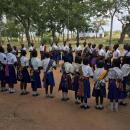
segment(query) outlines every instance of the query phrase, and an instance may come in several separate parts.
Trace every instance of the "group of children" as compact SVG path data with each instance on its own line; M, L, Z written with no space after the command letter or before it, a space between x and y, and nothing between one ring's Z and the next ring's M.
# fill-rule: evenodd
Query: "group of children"
M94 80L92 95L95 99L96 104L95 108L99 110L103 110L104 108L103 101L107 96L110 101L110 107L112 111L118 111L118 105L127 105L125 100L130 94L130 45L124 45L124 53L122 56L118 46L120 45L115 44L112 50L109 46L104 47L101 43L98 47L94 44L88 43L84 43L82 48L78 42L73 50L71 44L67 45L66 41L63 45L64 46L60 46L56 43L52 44L48 51L45 44L41 43L40 50L41 58L38 58L38 53L33 44L32 43L29 49L30 55L30 59L27 58L27 51L23 44L21 45L20 56L18 56L18 52L16 48L12 48L11 45L7 44L7 48L6 52L1 45L0 47L0 72L1 90L2 92L9 91L9 93L15 93L14 85L20 80L21 95L26 95L30 92L27 91L27 84L31 82L32 92L33 90L32 96L37 96L39 95L37 91L38 88L42 88L44 85L46 97L53 98L53 89L55 85L55 81L56 77L54 77L53 71L58 65L60 60L64 61L63 62L60 69L62 74L61 79L59 86L59 91L62 91L62 101L68 101L69 99L68 95L68 91L74 91L75 95L75 103L80 105L81 109L89 109L88 100L91 96L91 89L92 83L91 85L90 79ZM43 80L41 82L41 72L43 76ZM6 84L8 84L8 89L6 88ZM108 87L106 85L108 82ZM50 87L50 92L48 91Z

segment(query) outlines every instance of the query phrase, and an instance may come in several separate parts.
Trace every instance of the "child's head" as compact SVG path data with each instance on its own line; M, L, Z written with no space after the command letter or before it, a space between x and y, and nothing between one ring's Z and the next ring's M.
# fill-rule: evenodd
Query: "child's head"
M3 53L4 53L4 49L1 45L0 47L0 52Z
M117 50L119 48L119 44L115 44L113 48L115 50Z
M83 64L86 65L90 64L89 63L89 58L84 58L83 60Z
M99 60L97 63L97 68L103 68L104 66L104 61L103 60Z
M81 64L82 62L82 58L78 56L76 56L75 59L75 63Z
M32 57L37 57L37 52L38 51L34 50L32 52Z
M103 44L101 44L98 46L99 50L103 48Z
M25 50L24 49L21 53L22 56L26 56L26 54L27 54Z
M123 64L130 64L130 57L125 56L124 58L123 56Z
M119 59L114 59L112 63L112 66L115 67L119 67L120 69L121 60Z
M50 55L47 51L45 54L45 58L50 58Z

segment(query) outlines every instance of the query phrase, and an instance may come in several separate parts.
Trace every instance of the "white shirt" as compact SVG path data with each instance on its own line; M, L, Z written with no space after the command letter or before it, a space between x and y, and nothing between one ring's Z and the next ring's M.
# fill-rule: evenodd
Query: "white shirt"
M40 51L43 52L45 51L45 45L43 46L41 45L40 47Z
M125 56L130 57L130 51L126 53Z
M102 56L105 57L106 54L104 49L100 49L98 54L100 55L98 56Z
M63 51L69 51L69 49L68 45L63 46L65 45L63 45L62 48Z
M14 64L17 62L17 59L15 55L11 53L7 53L6 58L6 63L9 64L13 65Z
M48 65L51 59L49 58L45 58L47 59L42 60L42 66L45 73L48 67ZM48 71L48 72L52 72L54 66L55 67L56 67L56 63L57 62L53 61L52 65Z
M119 50L117 48L117 50L113 52L113 59L116 59L120 58L121 54Z
M88 65L82 65L82 70L84 78L85 77L89 77L93 76L93 72L92 68Z
M108 50L105 55L105 57L106 59L111 57L112 53L110 50Z
M73 65L71 63L67 62L64 63L65 72L68 73L73 73L74 71Z
M30 46L29 49L30 52L34 50L34 47L32 46Z
M35 57L34 57L32 58L31 59L31 65L32 65L34 70L38 70L39 67L41 67L41 60L39 58Z
M26 47L21 48L22 51L26 51L27 50Z
M25 67L28 66L29 66L29 61L27 57L23 56L20 58L20 62L21 66Z
M75 47L75 51L82 51L82 47L80 45Z
M80 68L81 65L77 63L73 63L72 66L73 64L74 73L75 73L79 72Z
M52 49L54 50L58 50L60 48L55 44L53 44Z
M125 77L129 75L130 73L130 65L128 64L124 64L121 68L121 69L123 73L123 77Z
M2 64L6 64L6 54L0 52L0 61Z

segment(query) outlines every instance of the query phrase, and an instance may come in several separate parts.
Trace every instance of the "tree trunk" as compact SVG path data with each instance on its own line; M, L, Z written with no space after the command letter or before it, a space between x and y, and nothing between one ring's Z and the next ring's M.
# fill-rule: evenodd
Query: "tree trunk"
M119 43L123 43L123 41L124 41L127 30L130 26L130 23L126 23L128 24L122 26L122 31L120 36Z
M27 29L26 27L25 32L26 37L28 44L29 47L31 43L31 41L29 31L28 27Z
M110 36L109 43L111 46L112 42L112 38L113 28L113 22L114 16L111 16L111 21L110 32Z
M80 40L79 35L79 30L77 28L77 42L78 44Z

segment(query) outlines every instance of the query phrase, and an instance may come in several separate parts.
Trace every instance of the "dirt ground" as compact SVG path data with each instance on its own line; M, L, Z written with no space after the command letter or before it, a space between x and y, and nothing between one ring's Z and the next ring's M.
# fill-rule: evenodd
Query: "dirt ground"
M94 98L89 99L89 104L92 108L88 110L81 110L79 106L77 106L74 102L74 96L73 92L69 92L70 100L71 101L66 102L62 102L61 99L61 92L58 92L58 86L60 79L60 73L59 69L55 71L55 75L56 85L54 95L55 93L55 98L53 99L47 99L44 95L44 90L39 90L40 96L38 97L32 97L31 94L30 94L26 96L20 96L19 83L16 85L17 93L12 95L10 95L7 93L0 93L0 130L130 130L130 105L129 105L126 107L120 107L119 112L111 112L109 109L109 104L108 100L105 100L105 108L103 111L99 111L95 110L94 105L95 105ZM30 86L28 89L29 89L31 93L31 89ZM130 104L130 101L130 100L126 101ZM92 85L90 86L93 86L93 82Z

